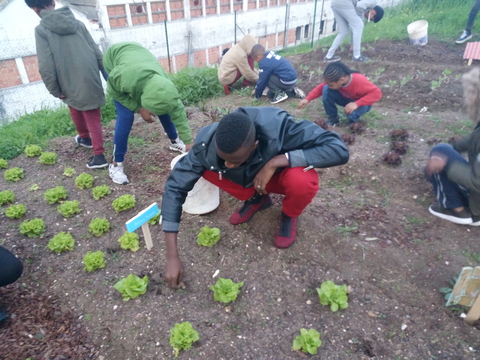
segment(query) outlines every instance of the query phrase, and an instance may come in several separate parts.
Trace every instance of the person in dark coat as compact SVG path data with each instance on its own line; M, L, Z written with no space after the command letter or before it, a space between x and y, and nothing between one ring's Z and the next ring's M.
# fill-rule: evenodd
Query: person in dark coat
M0 287L2 287L13 283L19 279L22 274L23 270L23 265L21 261L12 253L4 247L0 246ZM0 309L0 323L8 317L7 313Z

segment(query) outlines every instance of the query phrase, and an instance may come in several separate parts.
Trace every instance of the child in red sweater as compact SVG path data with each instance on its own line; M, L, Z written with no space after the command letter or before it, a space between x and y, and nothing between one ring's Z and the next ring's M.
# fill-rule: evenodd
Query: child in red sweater
M374 103L381 99L382 93L379 88L369 81L367 77L359 73L354 72L340 61L328 64L324 72L324 82L315 88L299 103L298 108L302 109L312 100L321 96L328 119L327 124L334 126L338 125L340 121L338 116L337 105L343 106L349 123L359 122L361 116L369 111Z

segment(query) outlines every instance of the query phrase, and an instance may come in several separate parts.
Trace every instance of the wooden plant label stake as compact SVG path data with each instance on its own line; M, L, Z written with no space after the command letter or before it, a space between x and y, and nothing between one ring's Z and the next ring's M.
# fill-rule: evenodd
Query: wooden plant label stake
M127 231L132 232L141 226L145 240L147 250L150 250L153 246L153 244L149 227L148 220L161 213L158 207L158 203L154 203L147 208L143 210L134 217L127 221L126 224ZM159 222L161 224L161 216Z

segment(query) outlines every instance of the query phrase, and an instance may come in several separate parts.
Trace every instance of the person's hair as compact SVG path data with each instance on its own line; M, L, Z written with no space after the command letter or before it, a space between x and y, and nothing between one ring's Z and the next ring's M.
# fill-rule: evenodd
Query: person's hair
M44 9L52 4L54 0L25 0L26 5L31 8L37 7L36 8Z
M480 67L476 67L471 70L462 76L462 83L464 94L464 100L467 107L468 114L471 120L475 123L480 121Z
M265 49L261 44L257 44L255 45L254 45L251 52L251 56L252 58L256 58L258 56L263 56L265 53Z
M376 23L380 21L383 17L384 13L384 9L383 8L379 6L376 6L372 9L374 9L376 13L373 19L373 22Z
M353 71L347 66L343 63L339 61L328 64L323 73L324 80L335 82L336 82L342 77L347 76L353 73Z
M227 154L233 153L245 146L249 146L254 144L256 136L255 125L248 115L238 112L234 112L229 114L228 114L221 119L216 130L216 145L217 149Z
M222 52L222 56L223 56L228 52L230 48L225 48Z

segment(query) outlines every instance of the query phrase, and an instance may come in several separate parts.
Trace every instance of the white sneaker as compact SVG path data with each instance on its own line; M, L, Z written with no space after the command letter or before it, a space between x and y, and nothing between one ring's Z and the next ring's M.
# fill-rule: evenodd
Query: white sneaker
M186 146L180 138L176 137L178 138L174 140L170 140L170 144L169 148L172 150L182 152L180 153L185 153L186 151Z
M294 93L295 97L294 95L295 98L304 99L306 96L304 92L300 88L296 87L294 89Z
M129 181L127 177L124 172L123 164L119 162L116 167L114 164L110 164L109 167L109 174L113 182L119 184L125 185L129 183Z

